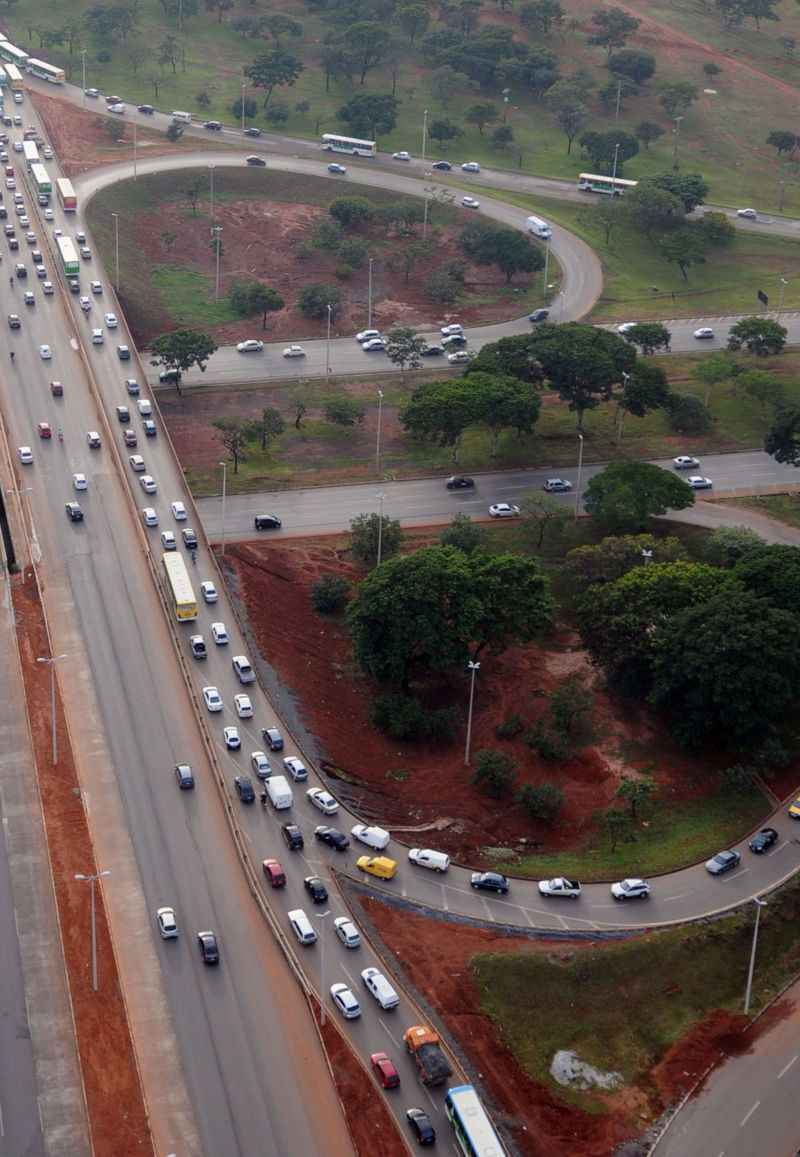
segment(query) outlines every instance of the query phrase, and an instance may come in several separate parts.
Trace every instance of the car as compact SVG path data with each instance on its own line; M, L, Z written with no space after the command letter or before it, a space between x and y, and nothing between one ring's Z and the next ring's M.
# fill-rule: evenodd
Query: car
M360 934L357 928L353 922L348 916L337 917L334 921L334 929L337 936L347 949L354 949L359 947L361 942Z
M370 847L378 850L382 850L386 848L390 841L390 836L389 832L375 825L367 825L359 823L355 825L351 828L351 834L353 838Z
M83 520L83 513L81 508L77 502L69 502L65 504L65 510L68 517L71 521L76 522Z
M365 855L358 858L355 865L361 870L382 879L392 879L396 873L397 867L397 862L389 857L381 856L369 856Z
M249 696L243 693L234 695L234 703L237 714L239 718L251 718L253 715L253 707Z
M447 354L447 359L450 364L462 364L470 362L474 355L469 351L461 349Z
M93 99L97 99L100 95L100 90L94 87L83 90L86 96Z
M293 358L304 357L306 356L305 351L299 344L292 344L284 349L282 356L285 358Z
M361 344L366 341L376 338L382 337L381 331L374 329L368 329L359 332L355 335L356 341Z
M85 244L86 240L86 236L84 232L80 230L75 232L75 239L76 243L81 244Z
M195 659L202 660L206 659L208 654L206 644L203 636L199 634L189 636L189 640L190 648L192 655Z
M419 352L421 357L433 357L444 356L445 350L443 346L439 344L434 344L430 345L426 344Z
M713 487L713 481L706 477L697 475L687 477L686 482L693 490L705 489L709 489Z
M134 379L125 379L126 390L130 396L138 396L140 392L140 388L138 382Z
M100 448L101 444L100 434L96 431L88 431L86 436L88 445L90 448L95 449Z
M121 97L115 94L106 95L105 100L107 105L117 104L121 103Z
M52 160L54 156L53 150L48 146L44 146L43 151L43 155L46 160Z
M257 155L248 155L245 159L246 164L250 166L266 167L266 163L265 159Z
M237 344L237 351L241 353L256 352L261 352L263 349L263 342L257 339L248 339Z
M715 335L712 327L701 327L695 330L693 335L695 339L701 340L706 339L713 339Z
M40 438L45 439L52 439L52 430L50 424L47 422L39 422L37 426L37 431Z
M533 323L537 323L545 321L549 316L549 310L545 308L540 308L535 310L528 315L528 320Z
M614 883L609 887L612 895L615 900L620 901L631 899L649 899L651 890L648 882L639 878L628 878L621 881Z
M223 707L223 701L216 686L207 686L202 689L203 698L209 712L216 713L222 711Z
M180 380L181 372L177 369L166 369L159 372L159 382L163 384L170 383L176 383Z
M171 502L171 511L176 521L185 521L187 516L185 505L182 501L178 500Z
M79 305L82 311L86 312L90 312L92 306L91 299L87 296L82 295L79 299Z
M384 975L376 967L369 967L361 971L361 978L366 988L379 1004L384 1011L397 1007L399 1003L398 995Z
M546 898L564 898L577 899L581 893L581 886L579 882L560 877L538 881L538 892Z
M23 296L24 304L27 306L35 306L35 297L32 291L26 291Z
M7 189L12 190L16 188L16 182L14 177L7 177L5 183Z
M617 333L622 336L625 336L639 324L638 322L627 322L617 326Z
M104 315L104 320L106 325L109 329L118 328L118 321L115 314L112 312L106 312Z
M163 550L168 552L177 550L177 542L174 533L168 530L165 530L161 532L160 538L162 547Z
M207 130L212 131L221 131L223 127L221 122L213 120L210 120L203 123L203 127Z
M506 503L495 503L490 506L488 512L491 518L506 518L515 517L520 514L520 509L518 506Z
M283 758L283 764L284 768L288 773L292 780L299 782L304 781L308 779L308 771L305 765L301 759L293 756Z
M265 779L270 777L271 773L271 766L265 753L259 749L250 753L250 758L251 768L259 779Z
M327 167L328 172L332 174L345 175L347 171L345 166L338 163L329 163Z
M42 265L35 265L35 274L38 280L44 281L47 277L47 273L46 268Z
M417 1142L420 1147L435 1146L436 1134L428 1116L421 1108L413 1107L406 1110L406 1118Z
M789 806L786 813L793 819L800 819L800 797L797 797Z
M446 489L450 490L471 489L475 489L475 482L473 478L459 475L449 477L446 481Z
M244 135L250 137L259 137L262 135L262 131L258 127L252 126L244 128L243 133Z
M184 545L191 550L196 550L198 546L198 541L196 533L193 528L187 527L181 530L181 535Z
M400 150L392 154L392 159L408 162L412 159L409 152L405 150Z
M779 835L775 828L767 827L762 829L753 837L749 843L749 849L755 854L762 854L767 851L777 842Z
M52 352L50 346L46 344L41 344L39 347L39 352L42 360L48 360L48 361L52 359Z
M20 446L18 449L18 457L21 464L32 464L33 460L33 457L31 448L27 446Z
M509 882L506 876L496 872L490 871L472 873L470 879L470 884L473 889L478 890L493 891L499 894L507 894L509 890Z
M355 1019L361 1016L361 1012L360 1005L352 992L346 984L340 982L332 985L330 989L331 997L335 1005L346 1019Z
M104 343L104 337L102 329L95 328L92 329L91 340L92 344L97 345Z
M127 361L131 359L131 355L130 348L124 344L117 344L116 350L119 360L123 361Z
M178 928L173 908L164 906L157 909L156 914L156 921L160 934L163 939L174 939L178 937Z
M9 328L13 330L21 328L21 322L19 316L15 314L8 314L8 322Z
M257 530L264 530L281 529L282 525L281 519L276 514L260 514L254 516L254 528Z
M157 489L157 486L154 479L148 473L140 476L139 480L141 488L147 493L156 493Z
M121 102L115 102L117 103L108 104L108 111L116 115L124 115L125 111L125 104Z
M758 216L757 211L752 208L745 208L736 210L736 216L740 218L751 220L756 220Z
M52 380L50 383L50 388L51 394L55 397L62 397L64 392L62 382L57 380Z
M77 491L84 491L88 489L88 481L86 475L83 473L74 473L72 478L73 484L73 488Z
M153 115L155 111L153 106L145 103L137 106L137 111L145 115Z
M312 875L304 878L304 887L311 897L314 903L325 903L328 899L328 892L324 883L320 877Z
M362 343L362 349L366 352L380 352L385 350L386 346L385 340L382 338L372 338Z
M48 207L44 209L44 217L46 221L54 221L54 215L53 210Z
M248 684L254 682L256 677L251 664L246 656L242 655L236 655L232 657L232 664L235 673L242 684Z
M239 750L241 747L241 740L237 726L230 725L223 728L223 738L225 745L228 750Z
M225 624L222 621L212 622L210 629L216 645L225 645L229 643L229 638Z
M267 858L262 861L262 869L264 874L273 888L278 888L286 885L286 876L283 868L279 861L273 858Z
M673 459L673 464L674 468L679 470L695 468L699 467L700 463L698 459L689 455L681 455Z
M174 772L178 785L181 790L190 790L194 788L195 784L191 766L187 764L179 764L175 765Z
M90 248L86 246L82 246L79 250L81 258L86 261L91 260L92 255Z
M480 202L476 199L472 197L468 196L464 196L461 200L461 206L476 209L480 208Z
M440 160L432 163L431 168L434 170L448 172L452 170L452 164L445 160Z
M41 265L43 262L43 255L41 251L35 248L31 253L31 257L33 261L36 265Z
M572 490L572 483L568 480L561 478L552 478L545 481L543 488L546 492L550 493L567 492Z
M315 838L340 852L347 850L350 844L348 837L337 829L322 825L315 827Z
M103 291L102 284L98 281L94 280L90 282L90 286L91 292L95 295L101 295Z
M42 289L44 294L50 296L54 294L54 288L53 283L48 280L45 280L42 285Z
M281 830L283 838L289 850L294 851L302 850L304 846L304 840L302 832L296 824L292 823L286 823L281 826Z
M139 473L144 472L146 468L144 458L138 454L129 456L129 464L132 470Z
M120 405L115 408L117 418L120 423L126 423L130 422L130 411L128 407L124 405Z
M459 349L465 347L467 343L467 337L462 333L454 333L443 338L441 343L445 350Z
M209 930L197 933L199 946L203 963L210 966L219 964L220 957L219 948L216 936L213 931Z
M708 872L713 875L721 875L737 867L741 861L741 854L734 850L725 850L718 853L705 863L705 867Z
M144 432L147 437L152 437L156 435L157 431L155 422L151 419L147 418L142 420L142 427Z
M440 328L440 332L443 338L444 338L456 335L463 335L464 331L463 326L459 323L452 323Z
M151 507L144 507L141 512L144 525L148 527L157 527L159 523L158 515L155 509Z
M205 580L201 582L200 587L201 593L204 600L207 604L212 604L217 602L218 596L215 584L209 580Z
M398 1088L400 1084L400 1077L393 1063L385 1052L378 1052L371 1054L370 1059L371 1067L380 1085L386 1089Z
M12 252L19 250L19 242L14 236L10 236L8 240L8 244L9 248Z
M330 815L335 814L338 810L339 806L337 801L324 789L315 787L307 790L306 795L310 803L325 814Z
M274 727L262 728L261 734L263 739L271 751L282 751L284 747L284 740L278 728Z
M234 777L234 785L240 801L245 804L251 804L255 802L255 791L252 782L248 776L238 775Z
M461 168L463 172L474 173L478 173L481 171L479 163L473 161L469 161L471 162L462 163Z
M80 284L78 279L73 277L68 279L68 288L73 295L76 295L80 293ZM54 235L61 235L61 231L56 230Z

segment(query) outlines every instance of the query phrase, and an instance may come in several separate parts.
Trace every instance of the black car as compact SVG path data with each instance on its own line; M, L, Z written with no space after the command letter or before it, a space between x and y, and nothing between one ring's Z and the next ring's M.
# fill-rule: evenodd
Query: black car
M271 751L282 751L284 748L284 741L278 729L273 727L270 727L261 729L262 738Z
M130 412L127 406L121 405L116 407L116 412L119 422L124 424L130 422Z
M191 528L184 528L181 533L185 546L189 549L196 549L198 545L197 537L195 531Z
M248 155L246 158L246 164L251 166L266 167L266 160L258 155Z
M77 278L68 278L68 285L69 289L72 294L80 294L80 284Z
M137 106L138 111L146 115L153 115L155 110L153 106L148 104L141 104Z
M471 489L475 487L474 479L466 476L452 476L446 480L446 487L448 490Z
M83 520L83 513L81 508L77 502L66 502L65 507L66 513L69 519L74 522L78 522Z
M749 847L752 852L756 854L761 854L765 852L777 842L778 838L778 833L774 828L768 827L758 832L749 843Z
M244 135L251 137L259 137L263 134L260 129L255 126L244 128Z
M182 790L189 790L194 788L195 783L192 771L190 765L186 764L180 764L175 766L174 772L179 786Z
M545 308L540 308L535 310L530 314L528 316L528 320L533 323L545 321L549 315L549 310Z
M119 360L124 361L130 360L131 356L130 350L127 345L117 345L117 352Z
M499 873L489 871L472 873L470 882L473 889L480 890L494 891L499 894L506 894L509 890L509 883L506 877Z
M27 268L22 264L18 264L15 268L15 272L17 279L23 280L27 278Z
M220 122L214 120L211 120L204 122L203 127L208 130L213 131L221 131L223 126Z
M304 886L310 895L314 903L325 903L328 899L328 892L321 878L317 876L309 876L304 879Z
M426 1113L421 1108L411 1108L406 1111L407 1119L418 1144L423 1147L435 1145L436 1133Z
M282 835L287 846L291 851L302 850L304 846L304 840L302 832L296 824L290 823L286 823L281 826Z
M247 804L252 804L255 800L255 793L252 782L248 776L237 776L233 779L241 802Z
M260 530L281 529L282 523L276 514L263 514L254 516L254 526L256 530Z
M0 206L0 219L6 220L8 215L6 206Z
M445 160L441 160L433 163L430 167L434 170L443 171L451 171L452 167L451 163Z
M220 958L218 944L215 934L211 931L207 931L198 933L198 940L202 959L204 964L209 965L217 965Z
M345 851L350 845L350 840L346 835L335 828L320 825L315 828L315 838L339 851Z
M445 352L444 347L438 344L431 345L426 345L420 352L421 356L426 357L434 357L443 356Z
M41 251L34 249L31 253L31 258L35 264L43 264L43 255Z

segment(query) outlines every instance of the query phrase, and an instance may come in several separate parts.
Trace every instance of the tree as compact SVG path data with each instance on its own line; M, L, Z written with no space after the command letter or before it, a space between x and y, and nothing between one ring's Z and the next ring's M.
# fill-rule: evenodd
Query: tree
M364 197L356 196L339 197L329 205L328 210L331 217L344 229L356 229L369 223L374 214L374 204Z
M258 110L258 106L256 100L249 98L245 98L244 103L244 114L247 119L251 119L255 117ZM242 116L242 98L240 97L232 102L231 107L231 114L240 123Z
M524 784L517 795L517 802L523 806L530 818L539 820L549 826L555 822L563 806L564 800L564 793L558 786L551 784L536 786Z
M312 585L311 599L313 608L320 614L334 614L342 610L347 603L351 585L347 579L340 575L324 574Z
M266 110L266 118L273 126L285 125L288 121L290 113L289 105L283 101L274 101Z
M517 272L534 272L544 267L544 256L539 248L531 240L518 230L502 225L494 225L478 221L470 224L463 230L459 240L463 251L479 265L494 264L505 274L508 284Z
M660 125L651 121L643 120L637 125L634 131L635 135L644 145L646 152L649 148L650 144L654 142L664 135L665 129Z
M254 431L260 439L261 448L262 452L266 452L271 441L279 437L284 431L285 425L279 410L273 407L267 407L262 410L261 417L253 421L253 427Z
M601 329L579 323L568 323L557 326L541 325L531 337L531 351L541 364L546 378L576 416L577 429L582 431L585 412L610 399L614 385L621 383L623 372L631 372L636 359L636 351L617 335Z
M559 26L564 22L564 12L559 0L529 0L520 7L520 22L530 30L546 37L550 35L554 25Z
M660 367L644 362L636 362L632 371L624 379L623 389L617 397L617 443L621 443L625 415L630 414L641 418L653 410L666 408L671 395L665 373Z
M779 155L793 153L798 146L798 138L793 132L785 130L774 130L767 136L766 143L774 147Z
M257 56L253 62L244 71L252 85L265 91L264 107L267 107L275 87L293 86L305 66L296 56L280 48L276 48Z
M287 35L297 39L303 36L303 25L293 18L281 12L274 12L262 17L260 22L263 29L271 33L277 48L281 48L281 39Z
M664 515L669 510L681 510L694 505L694 493L684 480L669 471L645 462L614 462L588 481L585 491L585 507L590 516L610 530L634 530L645 529L653 515Z
M629 190L624 199L624 213L633 228L644 233L648 240L652 242L656 234L673 229L684 221L685 215L682 201L674 194L657 186L653 183L646 180L641 182L634 188Z
M649 179L655 186L674 194L682 201L686 214L691 213L695 208L703 203L710 189L701 174L668 172Z
M369 135L368 139L373 139L382 134L388 134L394 129L397 117L398 99L390 94L357 93L339 109L336 115L339 120L346 124L353 134L362 137Z
M262 316L262 330L266 330L268 313L281 311L285 306L285 302L281 295L273 288L265 285L259 281L252 285L250 292L250 308L253 313L260 312Z
M632 835L632 821L628 812L612 809L605 813L604 823L610 842L610 850L613 856L619 843L631 841Z
M673 537L657 538L650 534L607 536L595 545L580 546L569 551L565 559L564 568L577 595L581 595L596 585L604 585L615 581L637 567L686 559L686 551L679 539Z
M702 67L703 74L710 80L712 80L717 76L721 74L722 70L721 66L713 61L705 61Z
M301 116L305 116L311 109L311 104L307 99L302 99L296 102L294 107L296 112Z
M395 17L400 27L409 39L409 43L413 44L416 38L427 30L430 20L430 16L427 6L423 3L415 2L403 6L396 10Z
M698 398L693 395L672 393L669 398L666 408L670 427L673 431L686 435L699 435L707 433L713 428L713 417L707 406Z
M332 306L332 315L340 301L340 290L334 285L316 283L305 286L300 292L297 299L297 307L305 317L318 320L328 317L328 305Z
M362 513L350 522L351 538L350 549L354 558L366 565L372 566L376 565L378 554L378 540L380 535L381 557L383 563L398 553L403 541L403 537L399 522L388 517L373 513Z
M690 226L685 226L666 234L659 239L658 247L661 255L667 262L677 264L684 282L688 282L688 271L692 266L705 263L707 244L700 230Z
M482 549L485 543L486 536L482 527L472 521L469 516L463 513L458 513L453 518L450 523L442 532L439 537L440 545L453 547L468 555L477 549Z
M585 125L588 118L588 112L583 94L576 90L573 82L565 78L556 82L546 92L545 101L555 117L557 124L567 137L568 145L567 154L571 153L572 144L575 137Z
M157 60L160 65L170 64L174 75L176 72L177 62L180 60L181 52L180 42L173 34L169 33L163 39L157 47Z
M499 113L496 104L489 102L475 104L467 108L464 115L466 123L475 125L478 129L480 135L483 135L483 130L486 125L494 123L499 119Z
M336 41L328 41L323 44L320 60L325 76L325 92L329 92L331 79L343 79L351 84L357 69L357 64L354 54L349 51L345 45Z
M671 335L666 326L658 322L651 323L638 323L624 335L626 340L639 348L644 356L651 356L660 349L669 351L671 342Z
M659 94L659 102L669 117L673 119L686 114L699 95L697 87L689 82L681 81L664 87Z
M738 375L741 367L728 353L719 352L703 359L690 369L692 379L702 384L704 388L703 404L708 407L713 387Z
M491 457L496 456L500 433L505 429L514 429L519 436L531 433L539 415L540 398L528 385L512 377L505 377L479 372L472 372L467 377L468 388L472 390L474 398L474 421L485 425L489 430L491 441Z
M176 385L179 395L181 375L195 366L204 373L208 360L218 348L216 342L206 334L185 329L174 331L156 338L152 343L150 349L152 366L161 366L167 370L176 370L178 375Z
M788 332L786 328L770 318L762 317L742 318L730 328L727 349L736 352L744 346L752 354L758 357L773 356L783 352Z
M762 543L756 547L751 546L733 567L733 574L752 594L764 599L772 606L791 613L796 616L800 610L800 548L790 545Z
M780 380L773 375L764 371L754 370L740 374L737 378L737 387L742 390L746 395L760 407L762 416L765 421L783 405L785 398L784 388Z
M439 118L431 121L428 130L428 135L431 140L438 143L445 152L448 144L452 141L463 135L463 130L457 125L445 118Z
M432 74L430 84L432 96L442 106L446 107L463 83L463 78L455 69L448 65L443 65Z
M723 212L706 212L695 226L709 246L723 247L732 244L736 236L736 230L730 219Z
M381 23L365 20L350 24L347 35L348 49L354 56L362 87L364 84L367 73L379 65L388 55L391 44L391 34Z
M573 513L567 506L552 495L542 491L532 491L525 494L520 501L522 519L520 527L522 537L537 550L541 550L546 538L555 541L559 539L573 517Z
M591 132L584 133L580 139L581 147L597 170L606 169L609 173L613 173L616 159L616 176L621 173L625 161L638 154L639 150L638 140L630 134L616 129L605 133Z
M713 531L706 540L703 551L704 559L714 566L731 568L752 552L758 551L764 545L764 540L754 531L744 526L722 526Z
M223 418L215 420L212 424L219 431L218 436L223 446L233 460L234 466L234 474L238 474L239 463L246 458L246 447L250 431L250 423L244 419L234 418Z
M337 395L328 399L324 408L325 417L329 421L340 426L351 427L363 422L366 412L364 405L355 398L345 395Z
M485 749L476 752L474 758L474 771L471 782L483 793L493 799L500 799L508 795L512 788L516 779L516 762L506 753L494 750Z
M407 433L422 441L452 448L452 461L457 464L461 440L466 429L475 421L476 408L474 396L466 378L461 378L430 382L416 388L409 401L400 413L400 420Z
M409 327L395 326L387 333L386 355L393 364L400 367L404 381L406 368L417 369L421 364L421 358L422 352L426 347L425 339L417 335L415 329Z
M789 464L796 467L800 465L800 409L788 406L781 408L776 419L765 438L765 450L780 463Z
M610 245L612 232L619 225L623 223L625 219L620 199L615 197L600 197L586 214L585 219L590 226L595 226L602 230L606 246Z
M477 355L469 365L466 371L467 376L479 372L518 378L521 381L536 384L541 382L543 375L542 367L532 349L532 334L521 334L484 345Z
M492 148L503 149L513 142L514 138L513 130L510 125L504 124L496 127L493 131L491 137Z
M630 49L624 49L609 56L608 63L609 71L617 77L624 77L638 86L645 84L654 74L656 66L655 57L648 53Z
M125 125L119 121L113 120L108 120L106 123L106 130L113 143L119 143L123 138L125 134Z
M591 16L595 31L588 39L589 44L605 47L609 56L616 49L622 48L630 36L639 28L641 21L637 19L621 8L614 6L606 9L596 9Z
M655 781L650 777L643 776L635 779L624 774L616 793L616 798L624 801L630 805L630 815L632 819L637 819L637 809L641 806L647 804L655 793L656 789Z

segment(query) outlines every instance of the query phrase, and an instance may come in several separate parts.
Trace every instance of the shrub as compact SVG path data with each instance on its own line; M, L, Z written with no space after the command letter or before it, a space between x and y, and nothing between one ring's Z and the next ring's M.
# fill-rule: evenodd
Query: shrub
M327 284L317 283L305 286L298 295L297 304L299 310L305 317L313 319L324 319L327 315L329 305L333 306L333 313L340 303L340 292L338 287Z
M328 218L322 218L317 222L313 232L311 242L314 247L334 251L338 251L342 241L342 229L336 222Z
M476 752L474 760L474 772L471 783L490 798L499 799L508 794L513 786L516 776L516 763L511 757L504 753L487 749Z
M499 739L511 739L521 734L524 729L524 722L522 718L519 714L512 714L495 727L495 736Z
M564 795L560 788L552 784L545 784L540 786L524 785L518 793L516 799L525 809L531 818L540 820L548 825L553 824L560 812L564 801Z
M734 795L751 789L756 774L755 769L751 766L740 763L730 766L723 771L721 779L722 789Z
M105 49L101 49L96 55L96 60L100 63L109 63L112 59L112 55L110 51Z
M709 409L700 399L692 395L671 394L666 408L671 429L679 433L697 435L709 432L713 424L713 418Z
M368 248L365 242L357 238L345 238L341 243L338 250L338 254L339 260L345 263L354 269L362 267L368 256Z
M374 513L361 513L351 521L351 552L358 561L368 565L375 565L377 557L378 529L381 515ZM381 533L381 558L383 562L398 552L403 540L403 535L399 522L384 515Z
M267 108L265 114L266 118L271 124L278 125L284 124L289 120L290 110L288 104L276 101L271 103Z
M566 759L570 753L570 746L565 737L552 731L544 721L540 721L526 731L524 738L527 745L544 759L552 761L560 761Z
M452 738L455 722L455 714L451 708L443 708L428 710L415 698L401 693L388 693L377 698L372 704L370 716L373 725L395 740L423 740L442 741Z
M301 261L308 260L313 254L313 246L307 241L298 241L294 247L294 252L296 259Z
M326 419L335 424L343 426L352 426L363 423L366 411L364 405L356 399L345 395L338 395L331 398L326 402L324 410Z
M436 303L445 305L454 304L460 296L462 285L451 273L443 269L433 271L426 281L423 287L423 291L428 298Z
M720 527L712 532L706 541L703 552L705 560L711 564L722 567L732 567L750 552L763 546L764 542L757 533L746 527Z
M440 535L440 541L442 545L455 547L464 553L469 554L483 546L485 535L483 528L472 521L469 516L463 513L458 513Z
M335 268L335 276L340 280L348 280L352 277L354 270L350 264L341 261Z
M321 614L333 614L341 610L347 601L351 584L342 576L328 574L322 576L312 587L311 598L314 609Z

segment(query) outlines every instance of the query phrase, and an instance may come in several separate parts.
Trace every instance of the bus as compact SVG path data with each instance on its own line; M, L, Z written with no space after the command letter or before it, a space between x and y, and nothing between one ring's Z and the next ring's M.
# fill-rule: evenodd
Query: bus
M376 145L375 141L357 139L330 133L322 135L322 150L346 153L354 156L375 157Z
M52 192L52 183L49 175L43 164L35 163L31 165L30 171L33 183L36 189L37 195L45 195L49 196Z
M53 84L64 84L65 80L65 73L63 69L51 65L46 62L33 58L28 58L25 67L27 72Z
M506 1151L488 1117L473 1086L463 1085L448 1089L445 1100L445 1110L453 1128L456 1142L461 1153L466 1157L505 1157Z
M6 63L5 70L8 81L8 85L12 92L21 92L23 89L23 80L22 75L18 67L12 63ZM3 47L0 44L0 49Z
M617 177L598 175L586 173L580 173L578 180L578 187L579 191L619 196L625 192L636 187L638 182L634 180L628 180Z
M4 67L0 64L0 90L4 89L8 84L8 77Z
M198 606L185 563L182 555L176 552L163 553L162 560L168 592L177 620L182 622L197 619Z
M24 67L30 55L24 50L17 47L7 40L0 41L0 58L16 66L18 69Z
M56 183L56 189L61 207L66 212L75 212L77 209L77 201L74 189L71 182L66 178L57 178Z
M28 171L30 171L33 164L39 163L40 158L36 141L27 139L23 143L23 153Z
M80 269L80 265L78 255L72 240L65 236L55 237L64 272L66 276L71 277L78 276Z

